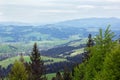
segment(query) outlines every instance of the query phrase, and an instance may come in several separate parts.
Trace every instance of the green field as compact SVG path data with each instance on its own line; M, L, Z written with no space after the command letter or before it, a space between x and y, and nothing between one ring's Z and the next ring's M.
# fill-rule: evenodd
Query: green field
M0 65L2 65L2 67L6 67L10 64L13 64L15 60L19 60L20 58L20 56L16 56L16 57L9 58L2 61L0 61ZM67 60L63 58L54 58L50 57L42 56L43 61L46 60L52 60L52 62L47 62L44 64L50 64L52 63L65 61ZM29 56L24 56L24 60L27 62L31 61L30 60Z
M84 39L83 39L80 41L73 42L69 44L69 46L73 46L76 47L80 45L81 44L86 44L87 40L85 37Z
M46 74L47 79L50 80L54 77L56 77L56 73L48 73L50 74ZM62 76L63 74L63 72L59 72L61 73Z
M50 80L57 75L55 74L57 73L49 73L51 74L46 74L47 79Z
M72 56L70 57L75 56L84 52L84 48L82 48L80 49L73 50L75 51L69 55Z

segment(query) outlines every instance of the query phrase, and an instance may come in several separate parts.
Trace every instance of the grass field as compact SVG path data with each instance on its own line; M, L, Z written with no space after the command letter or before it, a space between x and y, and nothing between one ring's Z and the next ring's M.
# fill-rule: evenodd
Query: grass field
M71 58L73 56L75 56L84 52L84 48L82 48L80 49L74 50L74 52L70 54Z
M47 79L50 80L57 75L55 74L57 73L49 73L51 74L46 74Z
M10 64L13 64L15 60L19 60L20 58L20 56L16 56L16 57L9 58L5 60L1 61L0 60L0 65L2 65L2 67L6 67ZM52 60L54 62L47 62L44 64L50 64L52 63L65 61L67 60L63 58L55 58L43 56L42 57L43 62L45 60ZM31 61L30 60L29 56L24 56L24 60L27 62Z
M50 80L54 77L56 77L56 73L48 73L50 74L46 74L47 79ZM61 73L62 76L63 74L63 72L59 72Z

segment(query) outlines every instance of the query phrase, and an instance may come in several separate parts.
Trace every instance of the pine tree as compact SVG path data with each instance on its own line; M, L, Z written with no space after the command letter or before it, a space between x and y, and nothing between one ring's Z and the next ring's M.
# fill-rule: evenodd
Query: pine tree
M92 47L94 44L94 40L93 42L92 35L90 33L88 37L87 47Z
M103 69L103 66L104 60L106 56L106 54L110 53L112 48L114 47L115 43L116 42L112 41L113 37L114 37L114 33L112 32L111 31L108 26L104 33L102 30L101 28L99 32L99 35L96 36L95 41L96 45L91 49L91 58L89 60L87 65L86 66L85 76L85 80L89 80L87 79L92 80L93 80L98 73Z
M31 63L30 62L31 74L30 78L31 77L30 79L33 80L44 80L44 76L43 76L45 72L44 64L41 58L39 51L37 47L37 45L35 42L33 49L33 50L30 57Z
M90 55L90 48L94 46L94 42L92 38L92 35L90 33L88 36L88 41L86 45L85 52L84 50L83 62L89 59Z
M9 76L9 80L28 80L28 76L27 71L26 71L23 63L18 61L15 61L12 68L10 73Z

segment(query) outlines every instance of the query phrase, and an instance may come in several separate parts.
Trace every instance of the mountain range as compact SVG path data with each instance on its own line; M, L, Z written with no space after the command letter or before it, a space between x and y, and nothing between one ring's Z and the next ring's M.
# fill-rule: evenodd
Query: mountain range
M15 22L0 22L0 42L13 42L30 41L37 41L46 40L63 39L68 39L72 37L75 38L77 37L77 39L86 37L89 33L90 33L94 35L98 32L99 28L105 29L108 25L111 25L111 30L118 34L119 34L120 30L120 19L118 18L85 18L87 19L82 19L70 20L57 23L53 24L39 25L34 25L25 23Z

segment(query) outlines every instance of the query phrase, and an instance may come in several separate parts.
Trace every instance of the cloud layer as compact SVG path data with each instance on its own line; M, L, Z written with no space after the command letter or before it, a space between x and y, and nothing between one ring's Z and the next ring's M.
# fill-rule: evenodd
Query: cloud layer
M80 18L97 17L116 17L120 18L120 0L1 0L0 3L0 21L11 21L20 22L37 23L48 23L61 21L66 20Z

